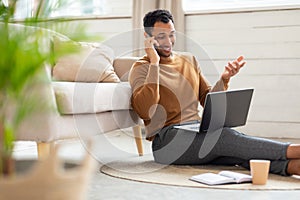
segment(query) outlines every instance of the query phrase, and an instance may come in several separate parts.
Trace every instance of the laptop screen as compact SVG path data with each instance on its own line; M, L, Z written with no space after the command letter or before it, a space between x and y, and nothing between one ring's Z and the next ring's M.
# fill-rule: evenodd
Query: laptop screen
M205 103L203 111L201 124L200 128L200 132L206 132L209 130L216 130L220 128L227 127L235 127L245 125L247 120L248 114L253 93L254 89L244 89L224 91L208 93L206 97Z

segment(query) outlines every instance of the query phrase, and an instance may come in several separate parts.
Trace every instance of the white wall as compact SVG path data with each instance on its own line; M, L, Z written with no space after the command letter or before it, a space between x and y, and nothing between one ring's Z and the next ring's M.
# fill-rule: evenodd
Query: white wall
M290 10L280 10L249 12L236 12L207 14L190 15L186 16L186 35L194 40L203 47L214 63L218 71L221 72L227 61L235 58L240 55L244 55L247 61L245 68L241 70L240 74L231 81L230 88L234 88L255 87L255 92L247 126L239 129L249 134L270 137L295 137L300 138L300 29L300 9L294 9ZM203 66L207 76L213 81L216 79L216 73L212 74L210 69L207 69Z
M78 19L68 22L71 23L79 23L84 25L86 29L86 33L90 35L92 39L94 35L101 38L98 40L92 40L95 42L101 42L113 48L115 51L116 56L126 55L130 54L132 49L132 43L133 38L132 29L132 21L131 17L108 17L104 18L98 18ZM74 33L70 33L71 35ZM65 34L68 35L68 33Z

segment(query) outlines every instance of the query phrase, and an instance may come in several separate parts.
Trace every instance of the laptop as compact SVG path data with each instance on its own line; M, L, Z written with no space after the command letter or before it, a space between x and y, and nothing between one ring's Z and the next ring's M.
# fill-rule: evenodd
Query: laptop
M202 118L200 123L196 123L174 126L174 128L182 129L191 131L196 132L202 132L213 131L221 128L228 127L236 127L245 125L247 120L249 110L251 101L253 95L254 89L250 88L248 89L244 89L232 90L216 92L208 93L205 100L204 108L202 114Z

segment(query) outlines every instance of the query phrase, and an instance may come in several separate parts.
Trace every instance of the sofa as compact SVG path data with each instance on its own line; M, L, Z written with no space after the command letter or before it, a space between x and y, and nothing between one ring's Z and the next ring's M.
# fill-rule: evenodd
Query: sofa
M56 62L42 70L41 74L44 74L47 78L40 81L35 88L31 88L30 93L34 93L39 97L39 101L44 101L51 109L45 111L38 112L26 119L19 128L17 135L17 140L34 141L37 143L38 155L40 157L46 156L56 141L74 138L88 139L96 135L103 134L119 129L132 128L133 135L137 146L138 155L143 155L141 127L142 123L136 113L132 110L130 105L131 89L128 80L128 73L132 65L138 58L134 57L113 57L113 50L106 46L100 44L84 43L75 43L83 49L78 52L72 54L61 58ZM55 46L57 43L52 41L51 48L55 53ZM59 41L58 43L62 43L66 41ZM74 72L74 65L76 69Z

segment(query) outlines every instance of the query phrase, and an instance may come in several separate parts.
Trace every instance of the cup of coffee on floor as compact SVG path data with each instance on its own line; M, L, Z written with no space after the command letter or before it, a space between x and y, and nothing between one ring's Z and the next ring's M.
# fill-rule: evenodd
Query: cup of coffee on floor
M265 185L267 182L269 171L270 165L270 161L268 160L261 160L253 159L251 160L250 161L250 168L252 179L252 184L257 185Z

